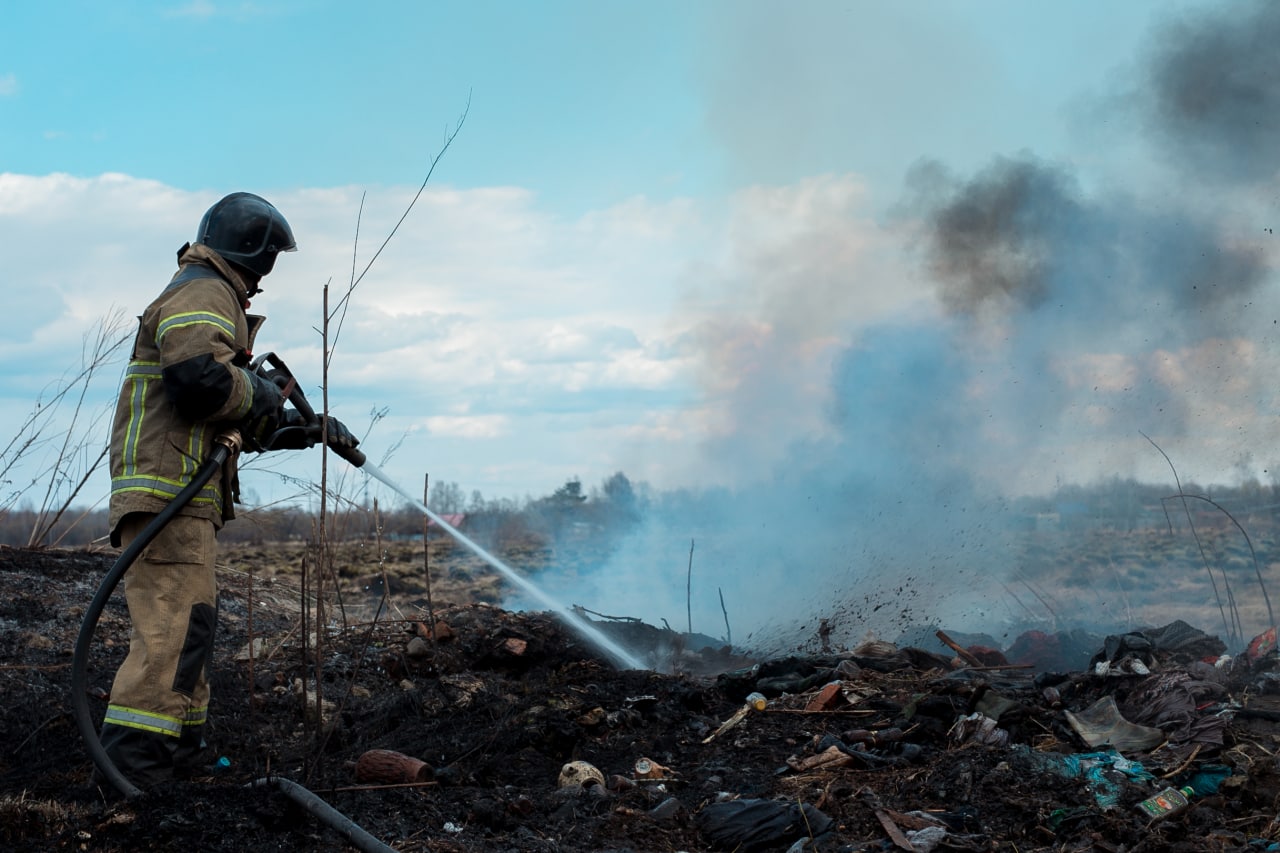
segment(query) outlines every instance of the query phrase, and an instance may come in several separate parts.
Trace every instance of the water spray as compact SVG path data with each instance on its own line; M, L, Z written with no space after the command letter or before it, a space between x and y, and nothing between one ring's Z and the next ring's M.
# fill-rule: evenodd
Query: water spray
M392 480L366 458L360 468L408 501L456 540L500 572L509 580L555 612L573 629L594 645L608 654L618 664L627 669L649 669L643 663L595 627L514 570L446 521Z
M448 523L392 480L369 460L364 452L347 445L331 443L328 448L356 467L366 472L407 500L458 541L521 588L561 616L569 626L595 646L612 657L615 663L626 669L648 669L643 663L593 626ZM279 429L271 438L271 442L278 442L282 446L311 446L325 437L322 424L286 365L275 353L268 353L255 359L250 368L277 384L288 401L301 414L304 425Z

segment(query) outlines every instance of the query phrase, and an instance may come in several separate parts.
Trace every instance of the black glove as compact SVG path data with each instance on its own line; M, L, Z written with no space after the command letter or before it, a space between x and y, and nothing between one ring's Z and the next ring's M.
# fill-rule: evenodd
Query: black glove
M251 371L245 370L252 394L252 401L250 409L242 424L246 446L252 450L262 450L270 437L280 426L284 401L280 390L274 382Z
M295 450L312 448L318 441L320 436L318 423L309 422L300 412L293 408L285 408L276 431L271 437L271 444L268 450Z
M327 427L328 447L342 449L352 449L358 446L359 441L355 436L342 422L335 418L329 416Z

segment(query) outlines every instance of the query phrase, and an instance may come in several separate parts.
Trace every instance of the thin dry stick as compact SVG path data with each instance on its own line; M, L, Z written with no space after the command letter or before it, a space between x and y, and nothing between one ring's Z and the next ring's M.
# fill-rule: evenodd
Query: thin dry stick
M688 634L692 634L691 605L691 581L692 563L694 548L694 539L691 540L688 564L686 592Z
M254 688L256 683L254 675L255 667L255 635L254 584L255 568L251 565L248 575L246 610L248 647L247 673L248 677L248 707L250 718L251 730L255 730L254 719Z
M66 714L59 714L48 719L35 728L26 738L13 749L14 756L21 751L25 745L29 742L41 731L53 722L64 718Z
M303 698L303 725L305 731L309 725L309 718L305 711L305 686L308 670L307 662L309 658L311 611L309 600L309 593L311 586L311 573L309 555L305 550L302 556L300 591L300 605L301 639L300 645L301 653L301 669L304 687ZM308 770L310 762L310 755L304 757L304 774Z
M383 523L378 500L375 496L373 503L373 514L375 537L380 573L383 583L383 589L378 609L374 617L374 624L378 621L384 611L389 610L391 582L386 567L385 553L382 541Z
M432 599L431 582L431 576L429 564L429 529L430 519L424 513L423 518L424 566L425 590L427 603L428 621L431 636L430 638L433 644L437 642L436 624ZM424 477L424 492L423 505L427 505L429 490L429 472Z
M1164 779L1169 779L1183 772L1192 765L1201 750L1203 744L1196 744L1192 751L1182 764L1161 776Z
M321 434L322 456L321 462L320 547L323 554L330 554L327 532L329 522L327 497L328 492L329 384L329 369L341 331L347 308L353 292L394 236L422 194L436 166L462 127L469 109L470 99L469 95L467 105L452 132L448 133L441 149L432 160L426 176L415 195L395 225L359 275L355 275L355 263L353 258L352 279L337 306L331 310L329 299L329 284L325 285L323 291L323 321L320 331L322 342L322 381ZM321 672L323 659L320 648L319 626L323 624L323 595L316 594L317 645L315 661L316 681L316 703L317 721L321 720ZM358 215L356 239L352 255L358 250L359 220ZM330 325L336 317L336 323L331 337ZM339 587L335 574L335 590ZM364 207L362 197L360 217ZM306 671L306 661L304 657L303 666ZM308 605L304 598L304 608Z
M81 479L65 498L61 505L53 515L42 528L32 533L32 540L29 544L34 546L50 534L88 481L98 468L108 453L109 447L104 445L93 463L87 466ZM57 545L71 528L70 527L52 544ZM80 518L84 517L83 513Z
M961 658L972 667L983 667L982 661L956 642L942 630L940 629L935 632L935 636L942 642L954 651Z
M79 386L80 391L69 426L62 430L62 444L51 469L35 476L28 484L14 488L0 505L0 516L4 516L14 504L43 478L48 477L46 493L35 514L35 523L28 539L30 545L38 545L49 532L56 521L45 524L55 491L72 476L73 458L86 451L91 443L89 436L97 436L100 415L84 430L77 429L87 392L97 372L112 360L114 353L132 336L125 330L124 312L114 311L100 320L90 349L88 332L83 339L80 371L72 378L60 384L51 383L52 392L49 398L38 397L32 410L0 452L0 483L8 483L10 472L21 461L30 461L34 452L52 441L46 434L53 418L69 395ZM65 512L84 484L83 479L57 512L59 516ZM100 457L90 467L84 479L102 462Z
M1026 577L1019 573L1015 576L1018 581L1024 585L1041 604L1045 607L1049 614L1051 626L1056 630L1059 620L1057 612L1047 599L1048 598L1035 588Z
M1269 627L1274 627L1276 623L1267 591L1261 574L1259 562L1253 545L1246 531L1231 513L1222 506L1205 496L1189 494L1180 494L1174 497L1196 499L1208 503L1223 513L1241 533L1249 549L1259 584L1268 612Z
M1221 571L1223 577L1226 600L1226 613L1223 618L1226 636L1230 639L1243 635L1243 627L1232 589L1224 567ZM1200 553L1202 564L1213 583L1212 569L1207 551L1186 505L1186 499L1195 496L1180 491L1178 494L1161 498L1162 507L1166 502L1176 500L1180 501L1188 518L1189 528ZM1229 617L1230 625L1225 624ZM1221 598L1218 605L1222 607Z
M60 546L65 537L71 533L79 524L82 521L96 510L100 506L102 499L99 500L87 506L76 519L75 519L51 542L51 547L56 548Z
M1199 548L1202 560L1217 602L1224 625L1225 630L1229 638L1232 633L1224 605L1202 544L1196 531L1189 507L1185 499L1182 503L1192 534ZM1183 490L1176 468L1167 454L1148 436L1144 432L1138 431L1165 459L1171 469L1179 495Z
M82 362L88 364L78 380L80 388L69 426L64 434L61 448L56 458L28 545L35 548L49 534L106 456L107 450L105 444L93 463L87 465L82 477L50 518L50 504L57 490L72 473L72 461L90 442L85 438L76 439L76 425L79 420L95 374L126 341L128 336L121 333L123 315L118 312L111 318L101 322L91 351L88 350L88 335L82 348ZM97 424L100 416L92 421L91 428Z
M718 588L718 590L722 612L724 616L726 628L726 643L730 646L732 646L732 637L729 619L726 608L722 588Z
M1008 584L1000 583L1007 594L1014 599L1014 601L1026 611L1031 618L1035 619L1039 619L1040 615L1036 613L1025 603L1020 598Z
M372 643L372 638L384 611L390 603L390 581L386 569L381 535L383 526L376 498L373 506L376 543L378 550L381 574L383 581L383 594L373 620L367 624L367 629L362 640L345 690L334 712L334 719L339 718L345 711L348 702L354 694L354 689ZM336 729L324 727L317 746L317 752L323 754L326 750L330 738Z
M325 789L329 793L386 790L410 788L420 788L437 786L440 782L433 780L429 781L408 783L397 783L373 785L345 786Z
M339 302L338 309L342 312L334 336L335 347L341 331L347 305L353 292L397 232L400 227L416 204L427 185L437 165L447 151L464 124L469 111L471 97L469 93L464 110L452 130L446 136L442 147L432 160L426 175L414 196L394 226L358 276L354 275L354 263L353 267L353 277L344 296ZM333 356L331 350L325 350L326 361ZM326 317L330 316L326 307Z
M328 412L328 359L322 365L322 396L321 444L320 511L319 516L317 568L315 582L315 630L314 647L315 718L319 732L323 730L323 663L322 632L325 621L323 588L324 564L331 551L328 535L329 521L327 471L328 454L327 450ZM329 309L329 288L327 283L323 289L322 352L328 353ZM317 749L314 756L308 756L308 764L313 757L316 762L308 767L306 777L309 781L314 773L319 771L323 760L322 750ZM308 672L307 661L303 659L303 673ZM306 693L306 683L304 679L303 699L305 705ZM309 603L304 601L304 609Z

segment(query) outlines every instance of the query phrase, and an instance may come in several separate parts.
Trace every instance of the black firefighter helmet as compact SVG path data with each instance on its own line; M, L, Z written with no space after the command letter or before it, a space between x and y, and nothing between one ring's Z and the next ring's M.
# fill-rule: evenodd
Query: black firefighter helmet
M226 196L212 206L204 215L198 228L197 241L214 250L226 260L260 277L270 274L278 252L296 251L296 242L290 226L277 209L263 198L247 192L236 192Z

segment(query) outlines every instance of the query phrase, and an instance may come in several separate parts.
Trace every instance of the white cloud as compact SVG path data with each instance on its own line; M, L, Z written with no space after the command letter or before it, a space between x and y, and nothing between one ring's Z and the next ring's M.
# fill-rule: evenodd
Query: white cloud
M509 419L502 415L483 415L479 416L457 415L446 415L426 418L424 423L430 434L440 437L483 438L496 438L506 435L509 431Z
M410 469L431 465L433 475L494 496L544 493L575 474L591 485L618 470L632 470L662 486L734 473L695 465L698 444L710 434L748 434L763 447L775 448L819 428L826 399L824 361L838 332L898 311L916 297L878 284L875 229L860 220L860 187L848 178L817 178L796 187L745 191L722 209L683 200L659 203L639 198L571 220L549 214L522 188L429 189L352 295L339 333L329 381L332 412L357 428L379 409L391 409L368 440L373 458L404 435L398 455ZM186 191L116 173L90 178L0 174L0 228L10 239L11 310L0 318L0 362L53 377L75 361L83 328L114 306L137 314L173 272L177 250L218 193ZM255 349L279 351L319 403L321 306L326 282L335 307L348 287L361 189L340 187L264 193L290 218L300 250L281 258L251 310L269 316ZM371 191L365 199L356 269L363 267L399 217L416 188L394 187ZM778 405L754 417L722 391L729 384ZM763 360L744 373L743 354L750 350ZM271 487L255 483L255 493L267 500Z
M10 72L0 76L0 97L8 97L15 96L19 93L20 89L16 74Z
M493 497L545 493L572 475L592 485L618 470L661 487L741 483L783 464L798 445L831 440L835 362L873 329L907 317L926 330L936 321L933 298L906 266L898 236L866 220L862 184L851 176L824 176L787 186L749 188L717 205L682 200L660 204L638 199L571 220L549 214L521 188L430 189L350 299L328 381L333 413L358 429L378 410L389 409L367 441L373 459L400 440L398 463ZM0 434L9 433L38 391L77 363L84 331L112 309L137 314L174 271L174 255L218 193L186 191L116 173L93 178L0 174L0 233L6 234L7 310L0 318L0 363L6 390ZM1050 440L1001 453L1005 390L1026 378L1002 362L1009 355L1001 338L986 340L968 405L992 410L985 432L994 450L971 461L1016 487L1035 489L1062 473L1071 479L1131 473L1135 456L1152 462L1144 472L1158 477L1161 463L1137 434L1132 409L1115 404L1138 382L1176 401L1196 401L1198 436L1161 436L1165 449L1182 454L1187 470L1230 470L1246 437L1253 447L1273 444L1271 377L1280 370L1265 345L1226 336L1183 347L1065 352L1045 367L1080 400L1046 428ZM319 403L321 302L325 283L336 306L348 281L359 189L342 187L266 193L293 223L301 250L282 258L253 309L269 315L256 349L279 351ZM400 215L414 187L372 191L364 203L359 269ZM115 388L103 387L96 404L108 405ZM267 500L272 486L257 483L253 490ZM307 466L315 460L303 455L285 465Z

